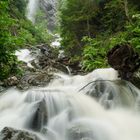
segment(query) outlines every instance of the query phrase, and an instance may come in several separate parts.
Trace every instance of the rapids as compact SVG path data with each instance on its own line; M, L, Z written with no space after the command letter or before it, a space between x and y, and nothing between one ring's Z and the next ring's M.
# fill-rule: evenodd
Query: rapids
M49 85L43 88L39 87L36 87L24 92L19 91L15 88L12 88L5 92L1 93L0 100L0 130L7 126L22 130L31 131L39 136L41 140L140 140L140 100L139 96L140 94L140 90L130 83L125 81L121 81L118 77L117 72L111 68L105 69L98 69L84 76L76 75L78 76L71 76L63 74L57 73L55 75L55 79L51 81Z

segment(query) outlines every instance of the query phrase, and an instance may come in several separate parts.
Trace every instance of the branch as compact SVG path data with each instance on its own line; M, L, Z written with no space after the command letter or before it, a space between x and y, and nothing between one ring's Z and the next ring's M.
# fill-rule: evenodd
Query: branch
M121 80L94 80L96 81L92 81L87 84L78 91L79 92L92 83L94 83L95 86L95 82L102 82L107 81L112 82L119 81ZM120 81L124 81L126 80L122 80Z

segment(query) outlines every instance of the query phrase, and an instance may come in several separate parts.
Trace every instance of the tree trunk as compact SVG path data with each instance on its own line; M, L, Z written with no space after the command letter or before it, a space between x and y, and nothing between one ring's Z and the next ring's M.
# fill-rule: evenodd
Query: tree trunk
M130 16L129 15L128 4L128 0L124 0L124 6L125 14L129 22L130 21L131 22Z

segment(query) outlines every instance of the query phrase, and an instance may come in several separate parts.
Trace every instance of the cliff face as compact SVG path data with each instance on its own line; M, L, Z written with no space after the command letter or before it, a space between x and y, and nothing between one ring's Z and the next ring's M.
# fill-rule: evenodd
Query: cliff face
M51 31L53 31L57 23L56 22L57 3L57 0L29 0L28 4L27 5L27 15L26 15L29 20L33 22L31 23L36 23L36 22L38 19L37 14L38 10L41 10L41 13L42 11L44 16L41 18L39 15L39 19L40 21L38 22L41 22L45 19L43 18L47 19L47 28Z
M40 8L43 9L44 13L45 12L48 23L48 29L51 31L53 31L57 23L56 19L57 5L57 0L40 0Z

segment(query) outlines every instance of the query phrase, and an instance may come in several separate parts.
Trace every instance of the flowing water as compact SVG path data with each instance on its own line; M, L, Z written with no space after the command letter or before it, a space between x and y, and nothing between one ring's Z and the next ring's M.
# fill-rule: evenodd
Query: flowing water
M7 91L0 96L0 129L2 129L6 126L12 127L18 129L30 130L37 134L41 135L41 140L140 140L140 117L139 110L140 100L139 96L140 94L140 90L138 89L130 83L125 81L121 81L117 76L117 72L110 68L108 69L99 69L92 72L87 75L83 76L78 75L76 76L70 76L62 74L55 74L55 79L51 81L49 85L43 88L33 88L25 92L21 92L14 88L12 88Z
M30 0L28 1L27 10L27 15L26 15L29 20L33 22L31 23L35 23L35 19L37 8L38 8L39 0Z
M15 52L16 57L17 55L18 60L25 62L29 68L30 67L33 68L32 64L31 66L31 61L35 59L35 55L34 57L28 49L22 49Z
M55 74L55 79L51 81L49 85L43 88L33 88L27 91L21 92L14 88L12 88L5 92L1 93L0 100L0 130L7 126L12 127L16 129L21 129L33 132L39 136L41 140L140 140L140 95L140 90L130 83L125 81L120 80L116 71L110 68L106 69L99 69L92 72L84 76L76 75L78 76L72 76L61 74L59 73ZM27 18L31 20L34 24L35 20L35 16L38 5L39 0L29 0L27 8ZM18 58L27 63L30 67L30 62L32 59L28 50L24 50L25 52L17 52ZM50 11L50 15L54 15L55 11L53 7L55 0L44 0L44 6L48 8L47 11ZM52 43L52 46L56 47L60 45L58 40L57 42Z

